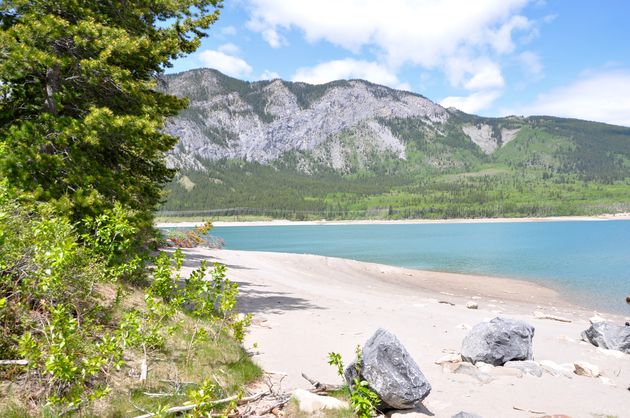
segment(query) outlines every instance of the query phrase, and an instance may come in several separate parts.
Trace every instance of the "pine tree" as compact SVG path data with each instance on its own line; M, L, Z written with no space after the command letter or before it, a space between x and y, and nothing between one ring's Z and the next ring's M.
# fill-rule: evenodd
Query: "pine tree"
M175 58L195 51L209 26L217 19L222 0L2 0L0 4L0 178L6 178L18 192L28 194L38 200L56 202L68 208L75 220L99 214L118 203L133 213L138 224L149 226L156 206L162 198L161 187L174 173L165 165L165 153L175 145L176 139L162 131L165 118L175 114L186 106L186 100L158 92L159 76Z

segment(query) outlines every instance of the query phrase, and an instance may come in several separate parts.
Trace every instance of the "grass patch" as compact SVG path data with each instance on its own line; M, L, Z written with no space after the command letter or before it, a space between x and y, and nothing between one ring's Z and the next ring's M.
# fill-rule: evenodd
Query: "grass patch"
M148 366L149 370L146 382L140 383L137 376L143 356L141 352L133 351L126 353L126 365L110 377L111 394L77 411L71 411L64 416L97 418L98 417L119 418L140 415L144 411L155 412L161 408L183 405L188 399L188 392L197 388L205 379L209 379L216 387L213 398L220 399L236 394L244 387L262 376L262 369L253 362L241 345L225 332L221 332L217 338L213 338L213 333L217 331L217 324L202 323L203 327L208 330L208 336L196 340L193 352L187 361L188 345L195 326L195 320L180 313L176 318L172 335L168 340L168 345L151 357ZM24 400L29 398L24 385L15 383L0 386L0 416L12 418L47 418L56 416L44 406L33 405ZM142 292L135 290L127 299L131 305L137 305L143 296ZM222 405L217 407L217 412L221 412ZM161 394L153 397L149 394Z

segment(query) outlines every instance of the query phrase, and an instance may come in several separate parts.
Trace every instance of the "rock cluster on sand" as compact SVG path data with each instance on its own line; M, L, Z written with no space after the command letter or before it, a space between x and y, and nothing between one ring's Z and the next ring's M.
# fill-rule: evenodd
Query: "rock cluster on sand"
M375 333L365 344L362 351L362 361L358 376L356 363L350 364L346 369L344 374L347 383L352 386L356 377L368 382L370 389L377 393L383 404L384 409L408 409L419 405L422 400L427 397L431 390L431 386L413 359L395 335L383 329L378 329Z
M596 346L601 347L606 349L617 350L625 353L630 354L630 326L627 325L623 326L617 325L610 322L595 322L586 330L582 332L582 338Z
M479 361L500 367L510 360L532 360L532 341L534 334L534 327L522 321L498 317L489 322L485 322L475 325L465 338L462 344L461 355L464 360L474 364Z

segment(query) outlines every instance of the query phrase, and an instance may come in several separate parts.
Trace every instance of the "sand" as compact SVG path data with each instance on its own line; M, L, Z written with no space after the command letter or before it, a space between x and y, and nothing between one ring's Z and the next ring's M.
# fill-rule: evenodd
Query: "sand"
M277 220L265 221L213 221L213 225L218 227L223 226L281 226L285 225L289 226L310 225L359 225L382 224L450 224L473 223L502 223L525 222L547 222L570 221L600 221L623 220L630 220L630 213L616 213L614 214L606 214L591 216L574 216L540 217L502 218L491 218L439 219L383 220L334 220L302 221ZM188 222L160 222L155 225L159 228L168 228L177 227L190 228L202 225L205 222L193 221Z
M630 355L603 351L580 340L580 333L589 326L588 318L595 312L571 304L554 291L528 282L490 277L421 271L320 256L223 250L192 249L187 251L187 268L193 268L202 258L228 265L228 276L240 284L240 310L254 314L254 321L244 345L257 353L254 358L266 371L286 373L282 383L284 389L308 388L309 384L299 376L302 372L322 382L341 383L333 368L327 365L327 354L332 351L341 353L346 362L351 361L356 345L362 345L380 326L398 335L434 388L424 404L435 417L450 417L462 410L486 417L526 417L543 415L516 409L580 417L607 416L630 417ZM602 379L579 376L498 376L485 385L471 376L447 372L433 362L448 353L459 351L467 327L499 315L527 321L536 328L534 340L534 356L536 361L549 360L559 363L586 361L600 367L603 373L615 386L604 383ZM571 323L534 318L534 310L572 319ZM472 299L478 303L479 310L466 309L465 304ZM609 314L602 315L619 323L627 319Z

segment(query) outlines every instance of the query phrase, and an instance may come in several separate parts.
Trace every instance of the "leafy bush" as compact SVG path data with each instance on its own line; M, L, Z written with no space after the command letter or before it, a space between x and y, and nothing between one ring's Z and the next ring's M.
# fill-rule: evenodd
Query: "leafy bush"
M166 236L165 243L168 247L187 248L192 248L200 246L211 248L223 248L224 242L220 237L210 236L208 234L213 227L212 222L206 221L205 223L191 230L180 231L176 230L169 230Z
M97 243L84 243L67 217L58 215L50 204L18 201L11 198L6 187L0 187L0 322L0 357L4 359L27 359L31 381L44 388L44 396L52 403L74 404L106 394L104 379L112 367L119 367L122 360L122 347L118 341L110 319L116 300L106 301L98 289L105 284L116 283L124 273L137 269L141 261L134 257L124 262L107 257L101 247L111 247L110 254L123 254L128 248L134 230L124 228L125 218L121 211L115 216L108 211L97 221L99 225L94 233L102 237ZM117 234L109 234L109 230L117 230Z
M225 267L216 263L210 270L206 263L191 273L189 280L183 280L179 271L183 264L183 255L179 249L172 256L163 252L154 258L149 269L152 279L145 291L144 303L131 309L123 297L129 279L147 272L146 259L131 250L136 232L123 208L117 206L97 217L85 219L89 233L79 234L76 227L67 218L60 216L50 204L16 200L10 196L6 186L0 183L0 359L28 361L24 370L2 367L0 378L18 379L38 388L36 398L45 398L50 405L71 408L108 394L110 389L108 381L112 373L124 366L127 350L140 350L145 365L156 351L164 350L177 325L176 316L186 314L196 321L189 339L187 359L191 359L197 343L207 336L216 339L228 333L240 342L251 317L235 315L238 285L227 279Z
M377 408L380 402L380 398L374 391L370 389L367 381L360 379L360 371L362 363L362 351L359 345L355 348L356 360L354 364L357 376L352 383L348 387L350 398L350 403L357 415L361 418L369 418L373 416L378 412ZM329 359L328 363L336 367L339 375L344 379L344 365L340 354L332 352L328 355Z

